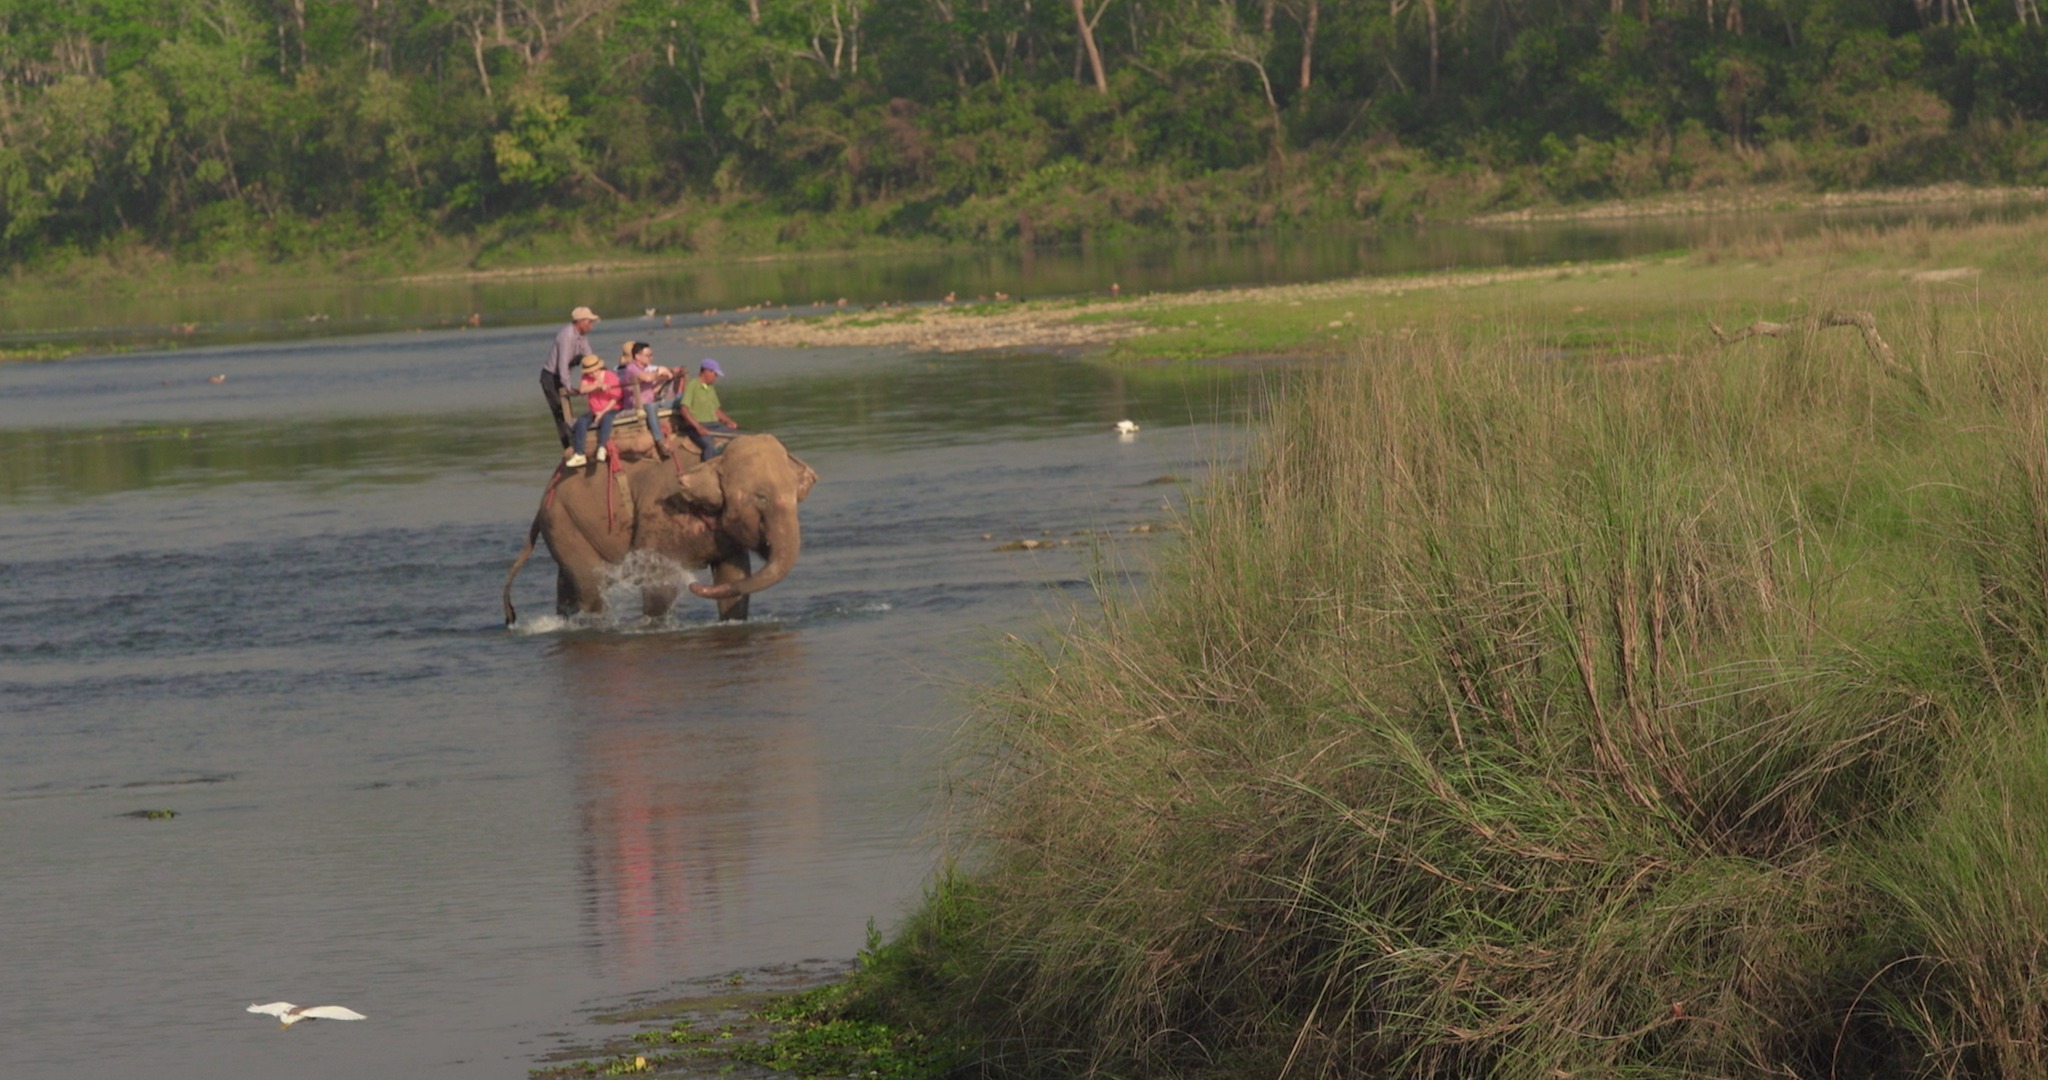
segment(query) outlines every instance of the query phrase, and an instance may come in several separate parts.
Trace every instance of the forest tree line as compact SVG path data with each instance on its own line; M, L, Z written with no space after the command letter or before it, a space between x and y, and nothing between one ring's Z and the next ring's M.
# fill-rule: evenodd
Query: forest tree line
M1828 187L1954 179L2035 182L2048 164L2048 34L2033 0L0 0L0 247L11 259L125 242L365 243L566 214L634 219L641 244L686 243L704 214L744 207L794 221L842 219L867 232L1031 241L1113 226L1236 227L1340 214L1369 218L1458 197L1477 206L1648 193L1730 181L1787 179Z

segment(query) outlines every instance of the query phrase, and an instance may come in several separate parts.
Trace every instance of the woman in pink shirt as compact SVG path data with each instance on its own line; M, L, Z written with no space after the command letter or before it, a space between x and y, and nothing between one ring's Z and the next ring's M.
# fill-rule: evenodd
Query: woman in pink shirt
M585 354L580 360L582 375L576 392L588 398L589 411L576 420L572 434L572 441L564 465L571 468L581 467L588 463L582 449L593 419L599 422L597 461L607 461L612 428L620 409L623 393L618 375L606 369L601 359L594 354Z

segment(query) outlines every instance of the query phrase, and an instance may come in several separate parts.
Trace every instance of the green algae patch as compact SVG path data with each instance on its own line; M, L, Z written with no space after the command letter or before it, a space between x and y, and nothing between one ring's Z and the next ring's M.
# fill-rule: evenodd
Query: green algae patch
M695 984L703 992L638 1004L592 1016L592 1023L640 1028L591 1046L569 1047L529 1073L536 1080L560 1080L629 1075L668 1077L857 1077L872 1080L920 1080L947 1074L959 1051L902 1024L875 1019L866 1005L884 979L871 951L854 964L810 963L742 972Z

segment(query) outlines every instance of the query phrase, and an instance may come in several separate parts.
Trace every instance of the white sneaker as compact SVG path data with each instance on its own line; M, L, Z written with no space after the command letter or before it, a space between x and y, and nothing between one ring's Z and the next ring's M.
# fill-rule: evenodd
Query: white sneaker
M566 458L563 464L568 468L579 468L587 465L587 459L582 453L575 453Z
M597 461L604 462L608 460L608 447L601 447L597 450L596 457Z

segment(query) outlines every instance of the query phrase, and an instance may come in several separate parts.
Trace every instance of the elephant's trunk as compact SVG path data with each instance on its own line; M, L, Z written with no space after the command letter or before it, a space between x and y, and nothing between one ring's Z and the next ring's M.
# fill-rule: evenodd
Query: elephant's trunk
M766 538L767 560L758 571L738 581L707 586L693 583L690 587L694 594L707 599L724 600L747 596L775 585L791 571L798 559L801 547L801 533L794 494L780 498L766 519Z

